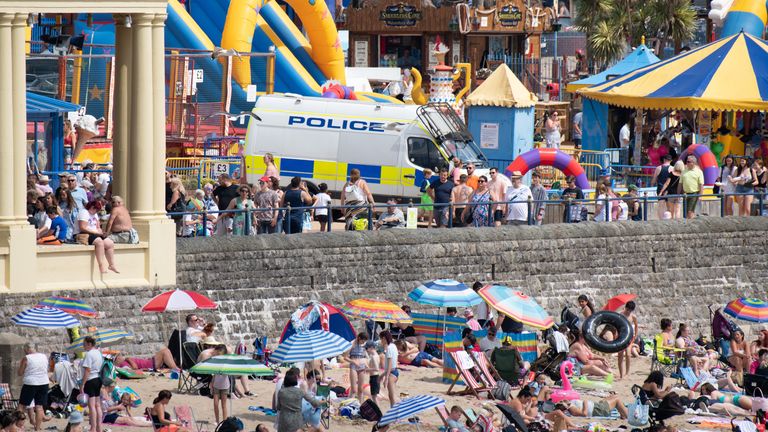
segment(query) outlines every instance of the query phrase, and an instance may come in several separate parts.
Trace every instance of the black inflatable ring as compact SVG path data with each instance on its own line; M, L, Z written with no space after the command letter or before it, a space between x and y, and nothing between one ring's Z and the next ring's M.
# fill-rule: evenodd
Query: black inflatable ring
M606 353L616 353L628 348L634 339L634 329L626 317L619 313L611 311L599 311L587 318L582 327L582 333L587 344L593 349L599 352ZM618 337L612 341L607 341L598 334L597 329L603 325L609 325L618 330Z

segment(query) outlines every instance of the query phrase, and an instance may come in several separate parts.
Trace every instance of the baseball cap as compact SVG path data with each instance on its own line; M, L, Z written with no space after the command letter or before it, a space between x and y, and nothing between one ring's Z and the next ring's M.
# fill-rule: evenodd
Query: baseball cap
M258 180L265 182L269 182L271 181L271 177L266 175L262 177Z
M376 347L376 343L374 341L370 341L370 340L366 342L364 346L365 349L375 348Z
M628 186L628 190L631 191L633 190L636 191L638 190L638 187L636 185L632 184L631 184Z

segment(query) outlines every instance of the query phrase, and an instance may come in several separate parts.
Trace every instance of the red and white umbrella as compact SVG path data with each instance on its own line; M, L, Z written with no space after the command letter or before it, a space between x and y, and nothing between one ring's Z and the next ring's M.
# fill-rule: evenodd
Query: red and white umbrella
M165 292L153 298L146 304L142 308L142 312L156 312L179 311L185 311L201 309L215 309L219 306L214 301L201 294L191 291L175 289L176 290Z

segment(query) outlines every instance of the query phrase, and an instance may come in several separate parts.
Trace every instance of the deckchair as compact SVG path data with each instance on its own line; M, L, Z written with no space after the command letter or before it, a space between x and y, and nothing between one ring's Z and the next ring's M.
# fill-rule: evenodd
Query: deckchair
M10 387L8 383L0 383L0 399L2 402L2 409L12 411L17 409L18 407L19 400L14 398L13 397Z
M484 383L478 382L473 373L473 369L477 366L469 354L464 351L459 351L455 352L448 352L456 366L457 370L460 373L454 379L447 391L448 395L470 392L480 399L479 392L487 392L493 389ZM461 392L452 392L453 387L457 384L460 377L468 388Z
M330 429L331 418L330 413L330 386L326 385L318 384L316 390L316 396L319 398L323 398L323 410L320 417L321 423L326 430Z
M211 423L206 420L196 420L192 408L188 405L178 405L174 407L174 413L178 420L182 422L185 427L191 430L194 426L194 430L198 432L203 432L203 425L207 426Z
M669 376L673 378L682 379L682 376L678 373L679 368L686 365L686 360L684 357L685 350L673 347L663 346L663 334L657 334L654 338L654 346L651 361L651 371L661 371L665 376Z
M484 352L473 352L472 354L474 362L478 367L482 375L483 381L491 388L495 388L497 380L501 379L501 378L498 372L490 362ZM510 383L509 384L514 385L517 383Z
M152 430L156 432L158 429L152 420L152 416L151 407L146 407L145 410L145 415L150 423L152 428Z
M691 367L680 367L679 371L685 382L688 389L695 391L697 390L700 383L700 380L696 376L693 371Z
M187 370L196 364L196 361L201 352L199 344L195 342L185 342L183 345L184 357L189 359L191 362L186 369L179 370L178 391L181 393L193 393L198 391L210 382L211 376L209 375L200 375L191 373Z

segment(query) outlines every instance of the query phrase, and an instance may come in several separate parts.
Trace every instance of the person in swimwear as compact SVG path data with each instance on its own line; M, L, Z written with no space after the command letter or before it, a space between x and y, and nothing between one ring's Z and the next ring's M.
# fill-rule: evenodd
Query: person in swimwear
M394 343L398 349L398 362L404 364L420 367L422 366L435 368L443 366L443 361L434 357L426 352L419 351L418 347L404 340L399 340Z
M611 374L611 368L606 359L601 357L593 356L592 352L586 344L582 333L577 329L573 329L571 333L576 341L571 345L568 357L580 375L590 375L604 377Z

